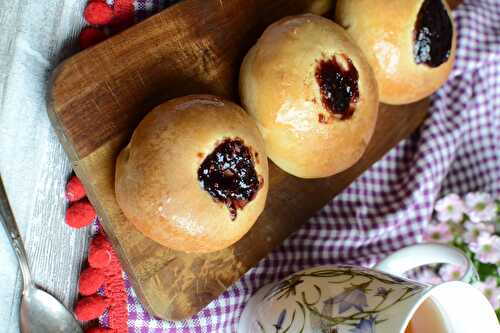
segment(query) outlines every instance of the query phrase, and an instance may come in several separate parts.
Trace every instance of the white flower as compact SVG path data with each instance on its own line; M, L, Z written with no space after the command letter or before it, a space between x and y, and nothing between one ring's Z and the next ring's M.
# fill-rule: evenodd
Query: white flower
M477 259L484 263L489 263L496 264L500 263L500 237L494 235L482 234L478 237L477 242L469 244L470 250L475 253Z
M473 285L483 293L489 301L495 310L499 308L500 308L500 289L497 285L497 281L495 277L489 277L483 282L475 282Z
M433 285L437 285L442 283L443 281L438 275L429 269L425 269L422 273L418 275L418 278L417 278L419 282L428 284Z
M464 274L466 272L465 271L464 267L460 266L447 264L448 265L444 265L439 271L439 274L443 280L444 281L453 281L460 280Z
M479 222L492 221L495 217L497 208L495 203L493 199L489 194L485 193L468 193L465 197L466 212L472 222Z
M436 202L435 209L437 213L437 219L442 222L450 222L459 223L462 221L465 210L465 204L457 194L449 194Z
M492 224L480 223L474 223L470 221L468 221L463 225L465 226L465 230L463 234L463 238L466 243L476 243L478 240L479 236L485 234L489 235L493 233L494 231L494 225Z
M424 240L428 242L447 243L453 241L453 235L451 230L447 223L442 222L436 225L434 224L429 224L424 232Z

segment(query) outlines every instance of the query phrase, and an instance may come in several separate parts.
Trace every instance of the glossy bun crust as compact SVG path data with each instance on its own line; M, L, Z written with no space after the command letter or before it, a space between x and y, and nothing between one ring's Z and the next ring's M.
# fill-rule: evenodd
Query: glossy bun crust
M364 52L375 73L379 88L380 102L397 105L406 104L420 100L430 95L445 83L452 69L455 57L456 47L456 35L450 10L445 1L437 0L338 0L336 10L336 22L343 26ZM415 43L418 33L417 23L420 11L424 4L429 9L422 11L422 18L427 20L444 29L450 22L452 35L450 42L449 55L446 61L435 68L424 63L417 63L415 56ZM442 39L447 34L436 31L435 27L430 29L434 36L440 33ZM423 45L424 50L430 45Z
M330 176L348 168L358 161L364 152L374 132L378 110L378 90L373 73L361 51L342 28L328 19L309 14L282 19L268 27L256 44L245 57L240 73L240 94L243 106L256 120L265 141L267 153L274 163L287 172L300 178L317 178Z
M216 251L227 247L239 240L252 226L263 210L268 190L268 165L262 137L251 118L237 105L213 96L203 95L194 95L171 100L152 110L142 121L134 132L130 142L119 155L116 164L115 189L117 202L125 215L144 235L165 246L178 251L202 253ZM224 186L240 186L235 175L241 170L251 186L241 190L252 197L245 202L240 200L225 201L213 195L219 193ZM244 159L233 160L235 169L217 173L218 164L208 164L226 157L230 159L240 156ZM234 209L230 210L230 202L234 204ZM226 167L232 163L226 160Z

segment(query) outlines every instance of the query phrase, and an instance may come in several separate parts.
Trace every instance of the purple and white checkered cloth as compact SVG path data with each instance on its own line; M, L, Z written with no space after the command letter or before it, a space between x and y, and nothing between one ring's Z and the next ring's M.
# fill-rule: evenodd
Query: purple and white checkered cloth
M431 218L434 203L438 196L450 192L463 193L480 190L500 196L500 0L466 0L454 13L458 31L458 50L455 67L447 83L434 95L430 115L421 128L408 139L401 143L367 171L360 178L313 217L298 231L230 288L192 319L181 322L168 322L155 319L143 308L127 280L129 320L129 332L236 332L237 322L247 300L260 287L298 270L317 265L344 263L372 265L392 251L420 241L423 230ZM174 2L170 0L135 0L136 16L139 21Z

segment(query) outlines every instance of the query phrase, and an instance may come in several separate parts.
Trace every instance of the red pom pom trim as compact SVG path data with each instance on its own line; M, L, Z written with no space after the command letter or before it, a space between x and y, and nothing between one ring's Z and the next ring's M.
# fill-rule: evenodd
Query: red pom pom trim
M135 10L133 0L115 0L113 8L114 18L112 23L116 30L120 31L130 26L134 23L134 16Z
M77 303L74 310L76 316L78 320L83 321L87 321L91 320L96 319L103 314L105 310L109 307L110 303L109 299L98 295L94 295L92 296L87 296L80 299Z
M104 2L97 1L93 1L88 4L84 11L84 18L89 24L99 26L106 25L112 22L113 16L113 9L108 5Z
M83 185L79 179L79 178L74 175L73 175L69 181L66 186L66 190L65 195L68 201L73 202L77 201L85 197L86 195L85 189L84 189Z
M70 227L77 228L81 228L89 225L96 219L96 214L95 210L91 204L87 200L83 200L74 203L67 209L66 214L66 222Z
M86 27L88 28L84 28L80 34L79 39L79 45L81 50L83 50L99 43L107 38L107 35L102 31L96 28L90 27Z
M80 294L86 296L94 294L99 290L99 288L103 286L105 279L104 271L102 270L91 267L87 267L80 275L79 282L79 290Z

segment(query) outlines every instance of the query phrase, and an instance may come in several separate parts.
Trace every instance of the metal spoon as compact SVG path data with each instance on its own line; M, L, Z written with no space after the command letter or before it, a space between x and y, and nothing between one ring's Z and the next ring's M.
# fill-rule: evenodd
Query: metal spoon
M75 318L72 313L65 308L64 305L51 295L37 288L32 281L25 250L20 236L19 231L10 207L2 180L0 175L0 219L3 225L17 256L23 277L23 293L21 302L20 317L20 327L22 333L83 333L78 321Z

